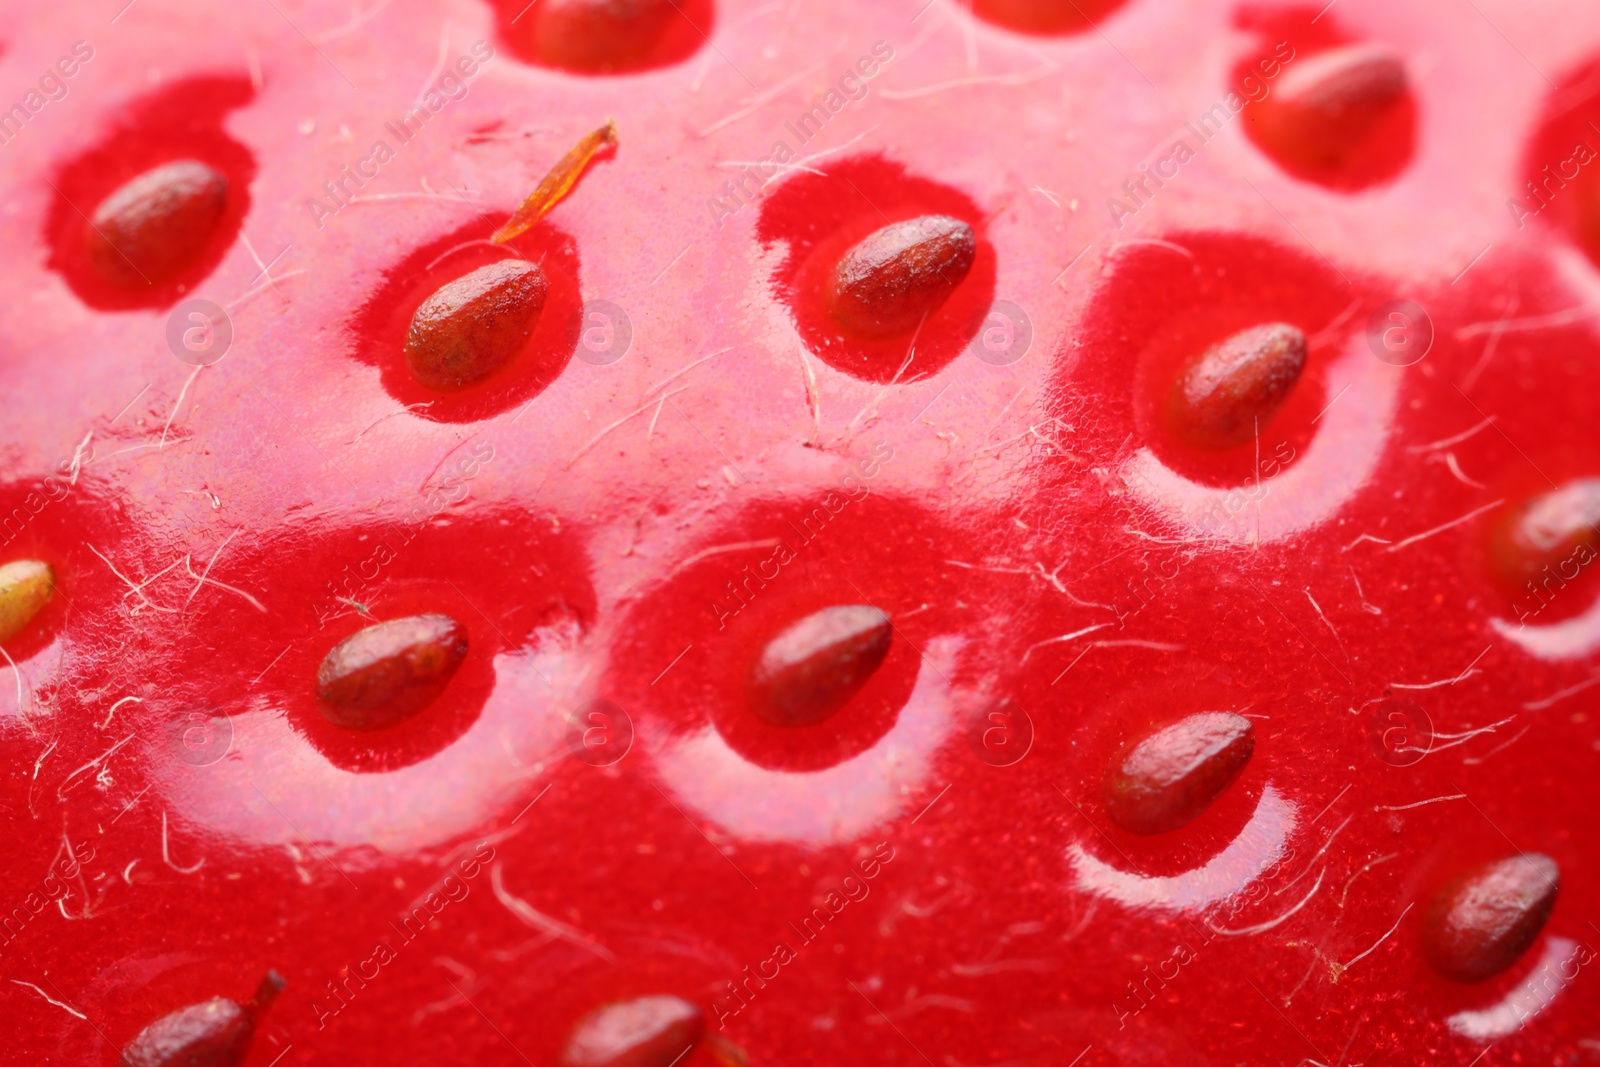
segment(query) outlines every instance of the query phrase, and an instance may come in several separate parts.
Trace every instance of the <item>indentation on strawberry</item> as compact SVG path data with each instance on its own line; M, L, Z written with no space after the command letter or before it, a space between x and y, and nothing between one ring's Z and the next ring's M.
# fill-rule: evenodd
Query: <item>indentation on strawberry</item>
M1376 358L1363 337L1363 310L1379 304L1383 290L1352 271L1339 271L1326 261L1251 236L1209 233L1179 233L1119 249L1089 311L1071 363L1061 362L1049 394L1050 413L1064 426L1093 424L1099 441L1095 448L1045 458L1040 467L1047 484L1038 497L1044 502L1100 497L1123 511L1118 524L1149 530L1158 519L1198 542L1259 543L1287 538L1329 519L1367 485L1389 439L1403 371ZM1275 322L1291 325L1307 335L1307 362L1298 384L1258 437L1229 449L1201 449L1179 438L1167 428L1167 405L1180 370L1195 354L1248 328Z
M1224 884L1238 888L1263 872L1244 867L1274 858L1298 824L1297 805L1284 793L1294 785L1258 745L1253 721L1238 713L1279 706L1278 701L1236 686L1218 683L1218 665L1184 659L1142 685L1126 685L1105 700L1075 687L1065 698L1073 707L1073 772L1066 786L1068 800L1078 806L1070 825L1082 856L1072 864L1092 892L1097 884L1095 857L1126 878L1127 903L1137 903L1138 892L1174 894L1170 902L1152 897L1146 904L1174 907L1192 905ZM1289 781L1273 787L1273 777ZM1106 885L1098 889L1114 897Z
M409 530L397 524L369 523L337 531L299 530L263 542L254 553L240 553L230 568L230 585L258 592L264 613L236 595L207 602L202 628L177 627L163 635L164 655L149 673L165 682L163 706L172 709L204 708L213 714L265 713L285 717L294 731L337 768L356 773L390 772L428 760L457 741L474 726L500 681L500 663L547 639L567 640L593 618L592 594L573 546L538 519L520 512L496 512L466 524L431 525ZM389 716L360 730L330 720L323 667L331 649L382 622L438 614L455 620L447 650L456 653L462 637L466 646L453 671L402 694L431 697L407 716ZM515 570L486 572L464 567L461 561L479 558L527 561ZM220 674L236 679L219 702L213 680ZM342 708L342 718L364 715L359 709Z
M578 74L603 75L636 73L680 63L705 45L714 26L715 10L711 0L543 0L531 5L522 0L489 0L496 12L499 31L514 53L526 61Z
M1384 44L1359 40L1335 27L1335 18L1310 6L1276 11L1245 9L1236 20L1240 26L1260 32L1263 48L1242 58L1233 69L1235 85L1263 84L1264 95L1244 108L1245 130L1258 147L1291 175L1340 191L1353 192L1390 180L1404 168L1413 155L1417 110L1402 55Z
M753 547L694 560L631 613L613 668L627 672L614 683L624 706L652 709L672 733L692 732L709 725L744 758L762 767L794 771L833 767L870 748L892 729L919 676L919 648L938 633L929 614L908 614L934 601L932 587L914 582L905 561L892 566L893 545L869 533L876 512L884 526L907 532L910 523L927 528L927 520L901 505L828 492L811 507L797 501L758 503L728 525L708 546L749 541ZM828 714L803 716L753 708L750 701L771 695L750 688L774 645L820 615L851 603L889 621L871 634L887 639L871 648L877 665L827 700ZM683 647L667 649L668 640L692 645L682 660L653 686L647 684Z
M1182 234L1167 238L1188 254L1153 246L1133 246L1119 259L1109 280L1096 298L1084 360L1096 369L1077 372L1097 375L1103 367L1107 414L1122 410L1163 465L1185 477L1210 486L1250 486L1273 479L1302 460L1318 427L1314 421L1328 401L1328 366L1340 357L1360 323L1354 307L1361 297L1322 261L1250 238L1217 234ZM1182 413L1193 417L1174 423L1173 393L1210 351L1219 351L1236 339L1270 324L1297 332L1305 349L1296 376L1269 398L1256 394L1221 411L1233 434L1212 433L1198 448L1188 427L1202 413L1192 403ZM1118 394L1124 389L1131 391L1131 410Z
M251 205L249 189L257 168L251 152L221 128L226 114L250 102L255 93L248 78L207 76L182 80L132 104L95 147L62 165L52 180L56 188L45 226L49 263L86 304L100 310L159 308L172 304L213 271L231 246Z
M642 744L655 755L658 770L680 797L725 825L754 824L756 836L850 838L905 804L905 793L923 774L933 753L960 724L957 670L971 606L954 594L956 572L943 565L953 535L918 507L862 492L854 499L838 492L819 492L815 501L764 501L751 505L705 540L686 550L666 581L645 595L625 618L601 689L637 713ZM892 619L892 636L881 662L830 715L806 725L769 722L751 709L747 692L751 671L775 639L807 618L842 605L856 604Z
M765 245L786 242L786 254L774 277L775 292L790 310L805 347L829 365L856 378L876 382L907 382L930 376L953 360L973 338L993 300L996 275L996 252L984 235L983 217L976 203L958 190L908 173L904 166L878 155L831 162L826 175L803 173L785 181L766 198L757 226L757 238ZM881 336L843 326L835 314L836 272L842 260L867 239L890 225L927 216L946 216L970 227L976 243L963 278L938 288L943 300L927 302L927 315L908 318L889 307L876 316L891 325Z
M1597 587L1593 576L1600 519L1600 478L1580 477L1537 493L1505 509L1491 525L1487 555L1493 570L1512 598L1520 598L1543 614L1543 607L1553 608L1546 622L1576 613L1594 601Z
M116 556L126 522L120 505L111 504L81 479L51 475L41 480L0 485L0 580L9 571L29 588L0 589L4 621L14 630L0 641L0 715L21 714L30 727L54 734L59 724L50 719L58 694L71 677L93 688L87 677L96 675L110 641L107 631L120 594L126 605L130 589L112 574L97 552ZM37 572L39 565L49 569L49 594L40 599ZM76 617L70 638L67 624Z
M491 417L537 396L562 373L575 351L581 327L578 250L572 238L548 221L502 245L488 240L505 216L486 214L413 251L387 272L383 284L354 317L351 326L352 353L358 361L377 367L386 393L421 417L442 422L471 422ZM408 343L418 311L440 294L440 290L487 266L519 259L538 266L545 280L542 307L531 320L525 344L512 344L473 365L483 372L466 378L458 374L449 380L461 383L449 393L435 387L441 378L429 371L424 385L411 364L414 345ZM476 328L465 322L459 332L470 342Z

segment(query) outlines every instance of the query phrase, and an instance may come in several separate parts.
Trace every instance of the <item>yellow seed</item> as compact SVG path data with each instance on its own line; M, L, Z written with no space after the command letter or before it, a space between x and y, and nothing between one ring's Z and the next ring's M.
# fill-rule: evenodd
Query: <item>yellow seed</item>
M6 642L17 636L50 601L55 591L55 579L51 566L39 560L16 560L0 566L0 642Z

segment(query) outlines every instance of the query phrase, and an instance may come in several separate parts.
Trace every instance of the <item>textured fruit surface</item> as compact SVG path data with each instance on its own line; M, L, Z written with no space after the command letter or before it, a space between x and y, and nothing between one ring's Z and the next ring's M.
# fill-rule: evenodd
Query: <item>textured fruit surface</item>
M270 4L11 4L0 24L0 375L0 617L0 1063L112 1066L234 1007L254 1032L205 1066L390 1065L1161 1067L1592 1064L1600 1047L1600 581L1594 579L1600 469L1600 22L1591 3L899 0L278 0ZM91 225L103 208L171 271L134 286L101 270ZM118 192L177 167L196 178L170 200ZM477 314L451 285L477 277L509 318ZM269 1012L243 999L269 970L286 980ZM1200 370L1230 388L1185 391Z

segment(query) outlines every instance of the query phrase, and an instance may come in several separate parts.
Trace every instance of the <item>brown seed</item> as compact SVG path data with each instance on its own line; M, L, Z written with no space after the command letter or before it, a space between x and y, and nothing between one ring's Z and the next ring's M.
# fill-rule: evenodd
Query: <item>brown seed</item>
M478 383L509 363L527 344L545 303L549 283L538 265L521 260L507 259L481 267L443 286L423 302L413 316L404 348L406 363L417 382L440 391L459 390Z
M1518 582L1540 578L1545 571L1556 576L1556 588L1575 577L1579 570L1595 559L1600 523L1600 478L1581 478L1535 497L1525 503L1500 530L1494 546L1496 562L1508 579Z
M946 216L930 215L889 224L863 239L842 257L833 271L826 296L829 312L840 325L864 338L886 337L909 332L946 301L971 268L976 250L974 234L968 223Z
M769 641L752 667L747 682L747 701L756 716L774 725L795 726L818 723L836 712L862 687L881 664L890 647L893 626L888 615L874 607L863 605L842 605L825 608L795 622Z
M1207 349L1189 362L1179 375L1169 396L1168 413L1174 430L1191 443L1210 448L1224 448L1248 442L1263 428L1285 401L1299 379L1306 361L1306 338L1301 330L1281 322L1248 328Z
M381 622L357 632L336 645L323 660L318 672L317 689L324 715L334 724L354 729L379 729L396 724L422 710L441 693L467 652L467 632L458 622L444 614L425 614Z
M1544 854L1522 854L1486 864L1445 888L1432 902L1422 924L1422 948L1431 965L1445 978L1459 982L1477 982L1494 976L1511 967L1534 942L1549 917L1559 889L1559 868L1555 861Z
M1386 48L1369 44L1355 44L1322 51L1299 60L1286 69L1260 108L1258 127L1265 142L1279 154L1305 165L1336 168L1344 164L1378 123L1405 97L1409 87L1403 62Z
M589 73L633 70L647 64L679 14L672 0L542 0L533 13L532 44L538 57L551 66Z
M36 560L16 560L0 566L0 644L19 635L32 620L52 599L55 589L55 580L52 568L46 563Z
M196 160L181 160L163 164L135 177L107 196L94 211L90 227L85 233L85 248L91 265L103 279L122 286L160 285L182 275L205 254L226 208L229 183L224 173Z
M1121 0L972 0L971 9L980 18L1022 33L1053 35L1089 30L1096 20L1106 15L1119 4Z
M704 1027L703 1012L694 1004L677 996L653 995L605 1005L580 1020L565 1045L560 1060L562 1067L669 1067L700 1041Z
M1191 715L1151 734L1129 749L1113 766L1106 779L1104 793L1106 808L1112 820L1131 833L1146 835L1174 830L1194 820L1238 776L1253 755L1254 734L1252 721L1231 712L1204 712Z
M283 988L284 980L274 972L268 972L250 1005L242 1005L228 998L219 997L174 1011L145 1027L123 1050L122 1067L236 1067L246 1059L253 1037L256 1020Z

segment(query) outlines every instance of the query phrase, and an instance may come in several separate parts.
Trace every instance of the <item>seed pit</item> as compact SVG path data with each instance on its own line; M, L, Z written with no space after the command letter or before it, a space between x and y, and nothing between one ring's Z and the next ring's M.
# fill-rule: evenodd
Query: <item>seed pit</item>
M575 241L547 217L526 233L500 245L489 239L510 214L510 209L479 217L409 253L387 271L383 284L357 311L348 325L352 358L377 369L384 392L418 418L453 423L481 421L533 399L555 382L570 364L583 325L579 254ZM480 329L469 314L440 316L438 312L474 289L498 310L495 327ZM519 346L516 337L525 326L528 332ZM528 269L542 274L542 288Z
M1600 57L1592 55L1573 68L1552 76L1561 89L1548 92L1536 130L1528 142L1518 175L1518 185L1506 203L1519 229L1532 225L1550 226L1581 247L1593 262L1600 265L1600 166L1595 166L1600 146L1595 130L1600 126Z
M1346 166L1366 139L1409 92L1406 71L1399 57L1380 45L1356 44L1327 50L1307 57L1285 71L1264 109L1258 128L1263 141L1284 156L1311 168L1340 169Z
M1230 235L1176 231L1162 234L1163 244L1132 244L1119 251L1104 292L1097 295L1077 359L1090 362L1070 375L1075 380L1092 371L1100 385L1102 418L1128 418L1141 443L1163 467L1202 487L1251 489L1248 500L1236 497L1217 521L1232 525L1249 521L1243 510L1278 478L1314 456L1314 441L1327 428L1340 426L1348 408L1329 405L1341 390L1330 385L1330 376L1346 376L1356 358L1352 345L1360 326L1350 308L1358 297L1328 265L1296 250ZM1244 390L1229 403L1225 392L1193 405L1185 398L1182 384L1190 373L1225 367L1226 359L1208 360L1206 354L1264 326L1291 327L1304 335L1305 354L1258 355L1255 369L1280 372L1265 377L1284 386L1298 366L1291 389ZM1255 419L1262 420L1259 440L1254 434Z
M907 173L903 166L874 155L830 162L826 174L799 173L774 184L772 192L763 195L755 233L766 248L783 247L771 281L775 294L787 307L809 355L859 380L900 385L932 376L962 354L983 325L995 300L996 250L983 234L984 211L969 197L953 188ZM919 229L925 221L933 231L924 240Z
M1514 585L1554 578L1558 589L1579 576L1579 572L1596 559L1596 544L1600 539L1600 478L1579 478L1529 499L1492 533L1491 554L1495 567L1505 579Z
M1464 983L1484 981L1509 969L1533 944L1550 916L1559 890L1560 870L1555 861L1545 854L1527 853L1488 863L1453 882L1434 897L1422 921L1422 951L1436 971L1449 980Z
M1230 712L1201 712L1153 732L1126 750L1113 764L1104 782L1104 801L1108 815L1120 828L1146 836L1175 830L1195 820L1236 779L1248 763L1254 751L1254 729L1251 720Z
M1374 42L1355 41L1336 27L1334 17L1311 21L1314 11L1292 7L1276 13L1253 12L1241 21L1260 32L1263 49L1236 64L1230 88L1245 104L1241 115L1246 133L1267 156L1294 177L1347 193L1393 179L1413 157L1417 111L1403 59L1392 49Z
M169 307L206 279L229 251L250 207L250 186L257 167L249 150L222 130L225 115L251 101L255 92L247 78L205 77L181 80L135 102L94 147L64 164L50 179L54 196L44 227L50 250L49 264L87 305L103 311Z

